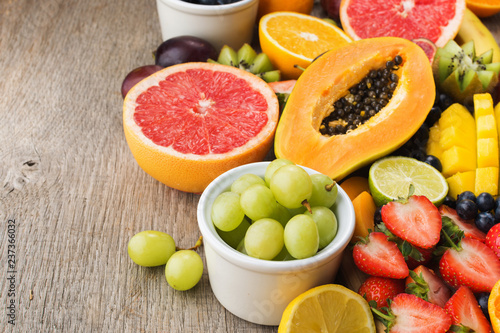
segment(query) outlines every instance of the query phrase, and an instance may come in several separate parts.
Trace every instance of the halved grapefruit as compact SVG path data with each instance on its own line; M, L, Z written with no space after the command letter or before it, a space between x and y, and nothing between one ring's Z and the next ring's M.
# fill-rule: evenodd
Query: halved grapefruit
M402 37L410 40L418 38L427 38L439 47L443 47L448 41L456 36L463 18L466 6L465 0L429 0L425 1L411 0L342 0L340 8L340 18L343 29L353 40L385 36Z
M186 192L201 193L211 181L224 172L239 165L262 160L271 148L279 114L278 101L274 92L265 81L248 72L233 67L209 63L186 63L168 67L144 79L131 89L124 100L123 121L125 136L130 149L140 167L154 178L170 187Z

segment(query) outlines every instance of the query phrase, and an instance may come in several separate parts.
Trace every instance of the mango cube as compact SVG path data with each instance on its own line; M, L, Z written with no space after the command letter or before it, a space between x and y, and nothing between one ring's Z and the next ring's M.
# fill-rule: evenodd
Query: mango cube
M476 129L477 137L478 139L483 138L497 138L498 136L497 130L497 126L494 114L489 114L491 115L483 115L476 118Z
M475 129L475 123L474 118L465 106L455 103L442 112L441 118L439 120L439 127L442 129L452 126L457 126L463 130L467 131Z
M439 141L442 151L449 149L454 146L458 146L462 147L471 151L475 151L476 139L474 131L465 131L457 126L451 126L440 130L440 139Z
M449 177L458 172L472 171L476 169L476 155L475 151L471 151L462 147L458 146L454 146L449 149L444 151L443 150L441 162L443 168L442 172L445 177Z
M475 180L476 170L472 171L464 172L459 172L450 177L446 179L449 186L449 194L452 198L456 200L457 196L461 193L465 191L469 191L474 192L475 190Z
M500 103L499 103L495 106L494 111L495 117L496 119L500 119ZM500 135L500 121L497 121L497 134Z
M498 195L498 191L499 167L486 167L484 168L477 168L476 171L475 184L475 188L474 192L476 196L481 193L485 192L489 193L494 196Z
M485 115L492 115L494 111L493 110L493 101L491 95L488 93L484 93L482 94L474 94L473 98L474 106L474 112L475 118Z
M477 168L490 167L499 167L499 153L498 140L495 138L486 138L482 139L477 139Z

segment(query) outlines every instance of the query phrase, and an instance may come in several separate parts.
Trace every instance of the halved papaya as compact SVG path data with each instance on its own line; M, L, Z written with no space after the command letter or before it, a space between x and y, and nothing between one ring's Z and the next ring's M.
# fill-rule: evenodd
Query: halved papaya
M325 174L338 181L355 170L395 150L404 144L421 126L434 103L435 95L435 86L431 66L423 50L417 45L405 39L394 37L381 37L356 41L326 53L315 60L298 79L288 100L278 125L275 138L275 153L277 157L289 159L298 164L306 166ZM397 55L400 63L393 68L398 77L392 96L378 112L363 123L343 134L333 135L325 135L320 132L320 127L324 125L324 121L334 110L334 103L350 94L350 89L368 76L370 72L385 67L388 61L395 59Z

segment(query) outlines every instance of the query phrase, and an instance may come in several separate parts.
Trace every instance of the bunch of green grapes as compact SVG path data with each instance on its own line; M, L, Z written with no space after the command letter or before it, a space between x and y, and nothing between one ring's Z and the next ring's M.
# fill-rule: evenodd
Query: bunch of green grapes
M314 255L329 244L336 235L338 226L337 219L332 209L336 201L338 190L336 183L326 175L320 174L309 175L304 169L285 159L276 159L268 165L263 178L253 174L247 174L243 175L233 182L229 190L220 194L214 201L212 206L211 217L218 233L223 240L234 249L253 257L266 260L287 260L308 258Z
M193 250L177 250L174 239L166 233L158 231L146 230L136 234L129 240L128 247L128 253L133 262L141 266L150 267L165 265L165 274L168 284L173 288L181 291L190 289L196 285L200 280L204 269L202 260L198 253Z

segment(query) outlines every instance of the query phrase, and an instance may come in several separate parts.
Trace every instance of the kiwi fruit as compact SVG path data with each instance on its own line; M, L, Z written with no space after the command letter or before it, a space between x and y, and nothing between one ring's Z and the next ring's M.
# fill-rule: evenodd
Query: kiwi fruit
M444 47L437 49L433 63L433 71L436 83L439 91L448 95L456 102L466 105L470 105L473 101L473 95L479 93L492 93L499 80L498 78L500 71L500 63L492 63L493 55L493 50L491 49L480 55L476 55L475 50L474 41L469 41L460 47L454 40L450 40Z
M268 56L264 53L258 53L248 44L246 43L237 51L227 45L224 45L221 50L216 61L212 59L206 60L209 62L232 66L245 70L261 78L267 82L272 82L279 81L281 76L279 70L275 70Z

